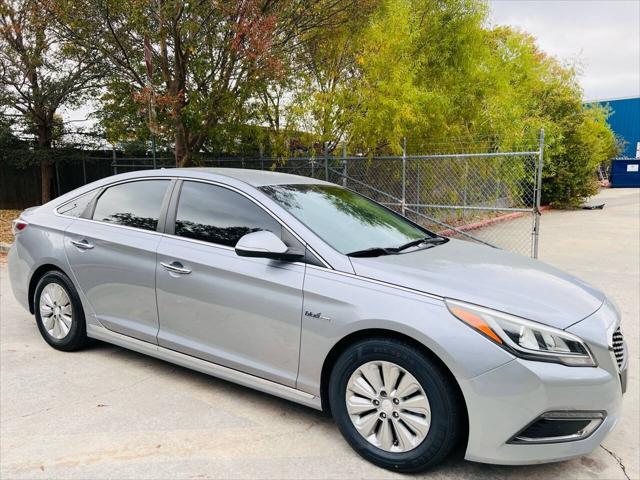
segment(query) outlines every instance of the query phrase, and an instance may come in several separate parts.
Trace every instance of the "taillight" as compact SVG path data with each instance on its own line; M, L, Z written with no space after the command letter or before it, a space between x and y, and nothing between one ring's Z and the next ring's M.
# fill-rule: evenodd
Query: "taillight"
M20 219L17 219L12 221L12 232L14 236L25 229L29 223L25 221Z

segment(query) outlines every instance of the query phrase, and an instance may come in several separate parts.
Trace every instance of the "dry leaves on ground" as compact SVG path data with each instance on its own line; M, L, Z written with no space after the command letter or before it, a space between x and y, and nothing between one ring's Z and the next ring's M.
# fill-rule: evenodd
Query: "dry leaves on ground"
M0 243L10 244L13 243L13 237L11 229L11 222L18 217L21 212L20 210L14 210L0 209Z

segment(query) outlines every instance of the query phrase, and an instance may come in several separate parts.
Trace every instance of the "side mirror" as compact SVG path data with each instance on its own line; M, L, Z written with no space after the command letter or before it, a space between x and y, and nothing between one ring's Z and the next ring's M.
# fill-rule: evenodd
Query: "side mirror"
M238 256L249 257L267 258L271 259L293 261L303 258L304 254L300 252L290 250L276 235L269 231L258 231L249 233L240 238L235 247L235 251Z

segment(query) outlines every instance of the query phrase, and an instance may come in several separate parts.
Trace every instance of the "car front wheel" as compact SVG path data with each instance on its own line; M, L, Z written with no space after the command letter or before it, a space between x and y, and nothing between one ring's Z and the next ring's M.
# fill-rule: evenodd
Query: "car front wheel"
M400 472L414 472L424 470L437 464L447 456L460 439L463 414L458 393L452 381L439 365L414 346L398 340L371 339L356 343L345 350L338 359L331 374L329 385L329 397L332 413L342 433L351 446L364 458L381 467Z

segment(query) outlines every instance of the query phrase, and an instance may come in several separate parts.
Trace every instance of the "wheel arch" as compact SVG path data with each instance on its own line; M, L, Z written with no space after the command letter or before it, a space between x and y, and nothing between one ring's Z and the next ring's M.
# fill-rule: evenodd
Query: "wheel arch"
M420 351L431 360L440 366L443 372L448 376L455 388L462 408L464 412L464 437L466 443L468 431L468 411L464 395L458 381L444 361L430 349L420 342L413 338L405 334L391 330L380 328L371 328L353 332L340 339L331 349L324 360L321 372L321 380L320 389L322 409L327 413L331 414L328 396L328 388L330 375L334 365L341 354L351 345L359 341L379 338L387 340L394 339L408 343Z
M28 292L28 300L29 310L31 314L35 314L34 298L35 290L38 283L41 278L47 273L53 271L57 271L62 273L68 276L64 270L58 266L54 264L50 263L45 263L34 270L31 276L29 281Z

